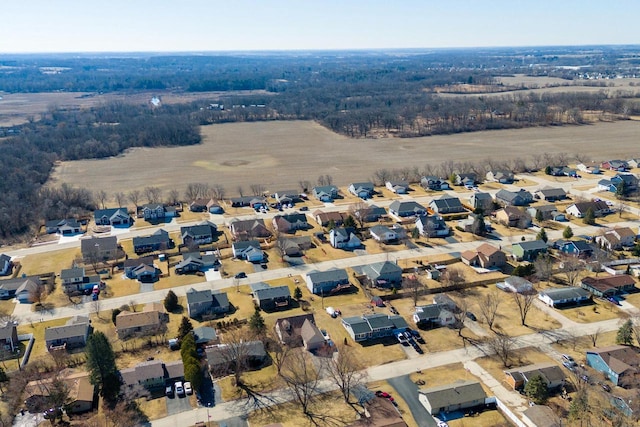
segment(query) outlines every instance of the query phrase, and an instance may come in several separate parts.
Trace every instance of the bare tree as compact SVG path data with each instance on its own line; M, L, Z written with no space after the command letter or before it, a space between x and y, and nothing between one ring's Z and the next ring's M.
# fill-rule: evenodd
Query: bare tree
M265 191L265 187L261 184L251 184L250 187L250 189L253 195L256 196L261 196L264 192Z
M29 298L31 302L36 304L40 304L44 298L46 294L44 285L36 285L29 293Z
M455 323L454 327L458 331L458 335L462 338L462 330L464 329L465 323L467 319L468 307L468 303L465 298L461 298L457 305L457 310L454 310L453 315L454 315Z
M331 175L327 174L326 173L325 178L326 185L332 185L333 183L333 177Z
M512 294L513 299L516 304L520 318L522 326L526 326L526 318L536 298L537 293L531 292L524 293L514 292Z
M493 330L493 327L498 310L502 300L500 293L499 295L497 290L493 289L493 290L484 295L480 297L479 302L479 308L481 317L483 318L491 330Z
M603 331L599 326L596 330L588 334L588 336L593 346L593 347L597 347L597 342L601 335ZM636 332L636 328L634 327L634 332ZM634 325L635 325L635 319L634 321ZM636 337L637 339L637 334Z
M588 155L580 152L576 152L574 155L574 157L578 163L584 163L588 161L589 159Z
M569 286L575 286L579 277L581 273L585 268L584 263L576 257L569 255L567 255L562 258L562 271L565 275Z
M239 197L244 197L244 190L242 186L240 185L238 185L236 189L237 194L238 192Z
M363 228L368 216L370 215L372 210L369 204L362 201L350 205L349 212L358 224L359 228Z
M541 168L542 164L542 155L538 153L535 153L531 155L532 164L532 168L535 170L539 170Z
M128 192L127 196L129 200L134 206L137 212L141 195L139 190L132 190Z
M106 191L102 190L100 190L96 192L96 196L103 210L104 209L106 208L106 200L108 197Z
M125 205L126 201L126 197L124 193L120 192L116 192L114 195L114 198L118 207L122 207Z
M445 286L456 288L463 284L465 280L464 274L461 269L456 268L452 267L447 269L442 275L440 280Z
M546 254L540 254L534 262L534 268L536 277L540 280L546 280L548 285L553 272L553 260L550 255Z
M556 155L557 161L559 166L564 166L568 164L568 154L565 152L561 152Z
M365 383L366 375L363 370L364 368L354 353L352 347L342 344L337 344L337 353L332 358L328 359L325 367L329 376L338 387L342 395L345 402L349 404L349 398L352 390L356 387Z
M508 368L510 365L510 361L515 344L515 339L505 334L496 334L484 342L488 350L499 358L505 368Z
M373 176L373 180L376 185L385 185L385 184L390 178L390 171L387 169L379 169L374 172Z
M210 197L217 201L224 199L226 192L223 186L219 184L215 184L210 190L209 193Z
M321 377L320 373L307 353L301 349L297 351L292 351L284 361L279 374L284 381L288 390L290 391L295 401L300 407L303 413L312 423L317 424L316 419L318 415L315 410L314 404L317 400L319 384Z
M176 189L171 189L168 193L168 203L171 205L176 205L179 203L180 199L180 194L178 190Z
M311 182L307 180L299 180L298 183L300 190L304 193L308 192L311 186Z
M324 186L326 182L325 180L325 176L324 175L320 175L317 180L317 185L320 186Z
M144 192L148 203L157 203L161 201L162 197L162 191L159 187L149 186L150 187L145 187Z
M418 279L414 274L410 276L403 277L403 283L402 287L410 292L415 308L418 303L420 297L424 288L424 286Z

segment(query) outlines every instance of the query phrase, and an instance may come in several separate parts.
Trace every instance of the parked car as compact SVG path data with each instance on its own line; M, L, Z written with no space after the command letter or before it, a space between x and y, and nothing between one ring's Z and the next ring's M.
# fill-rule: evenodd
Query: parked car
M473 321L477 321L477 317L471 312L467 311L465 314L467 318L468 318Z
M174 393L172 385L168 384L170 385L166 385L165 389L165 393L167 397L173 397L174 395Z
M390 305L389 308L392 313L396 315L398 315L399 314L396 308Z
M611 387L607 384L603 383L599 383L599 384L604 391L609 392L611 391Z
M92 293L92 301L97 301L99 299L99 295L96 293Z
M184 390L187 395L189 395L193 394L193 390L190 382L185 382L184 385Z
M323 329L320 330L320 331L326 341L330 340L330 337L327 331Z
M403 333L398 333L397 336L398 341L404 346L408 346L409 344L408 340L406 338Z
M392 402L394 402L394 399L389 393L382 391L379 390L375 392L376 396L389 399Z
M564 362L568 362L572 366L576 366L577 364L574 359L570 356L566 354L562 354L562 358Z
M309 207L305 206L303 206L298 210L303 211L308 211L309 209Z
M245 272L241 272L237 273L234 277L237 279L239 279L246 278L247 276Z
M185 395L185 391L183 385L184 384L180 381L179 381L174 384L175 389L175 392L177 396L182 397Z
M574 371L575 369L575 365L571 364L571 362L563 361L562 363L564 367L565 367L571 371Z

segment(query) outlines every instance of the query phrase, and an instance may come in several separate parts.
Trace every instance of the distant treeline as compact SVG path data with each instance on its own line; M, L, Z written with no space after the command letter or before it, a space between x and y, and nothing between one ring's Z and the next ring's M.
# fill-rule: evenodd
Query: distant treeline
M41 220L74 216L95 206L90 189L83 189L79 182L76 189L66 186L58 190L42 189L56 161L106 157L116 155L131 147L144 147L197 144L201 141L197 124L189 115L189 109L182 106L167 106L160 110L123 103L119 103L82 111L54 111L43 116L41 120L20 126L18 135L4 140L0 144L0 238L9 239L25 233Z

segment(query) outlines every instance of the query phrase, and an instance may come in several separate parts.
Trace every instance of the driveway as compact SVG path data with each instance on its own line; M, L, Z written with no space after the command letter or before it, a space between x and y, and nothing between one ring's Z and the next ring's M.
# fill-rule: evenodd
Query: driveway
M172 415L191 410L192 408L188 396L183 397L179 397L175 393L173 398L165 397L167 406L167 415Z
M403 399L408 405L414 419L419 427L437 427L436 423L431 415L418 400L418 389L417 385L413 383L408 375L392 378L388 380L389 383Z
M154 290L154 283L152 282L149 283L139 282L140 287L139 290L140 293L149 292L155 291Z
M248 427L249 425L245 417L235 417L231 418L219 421L218 424L221 427Z

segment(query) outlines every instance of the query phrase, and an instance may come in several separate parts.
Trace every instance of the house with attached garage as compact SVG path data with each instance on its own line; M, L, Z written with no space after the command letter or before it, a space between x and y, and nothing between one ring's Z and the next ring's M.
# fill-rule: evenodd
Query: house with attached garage
M241 220L235 219L230 222L229 226L233 239L237 241L249 240L259 238L267 238L271 236L271 231L267 228L263 219L255 219Z
M381 261L365 265L353 267L354 271L365 276L368 282L369 286L385 288L400 288L402 285L402 268L390 261Z
M364 222L373 222L378 221L387 216L387 212L385 208L374 205L371 205L365 209L359 209L354 212L354 215L359 219L361 215Z
M412 316L412 319L419 328L431 328L451 325L456 322L455 316L448 306L435 303L416 307Z
M540 363L520 367L504 371L505 373L505 382L511 386L515 390L519 390L523 389L531 378L538 376L542 378L546 385L548 390L558 389L564 385L566 378L563 371L558 365L551 363Z
M269 360L269 356L262 341L246 341L232 345L228 344L221 344L209 346L205 349L205 354L212 377L225 376L233 370L233 366L238 363L238 358L242 359L240 363L248 369L253 370L260 369Z
M589 292L579 287L564 287L560 288L547 288L540 291L537 298L539 299L550 307L559 308L577 305L590 301L591 297Z
M284 238L279 240L276 244L279 249L283 252L283 255L291 257L299 257L304 255L304 251L308 250L314 247L313 243L310 236L298 236L296 237Z
M576 166L579 171L591 174L599 174L601 173L600 166L598 165L586 165L581 163Z
M256 240L248 240L246 241L240 241L232 243L232 251L235 258L245 260L251 262L262 262L264 259L264 253L261 249L260 243Z
M337 187L333 185L328 185L324 186L318 186L313 188L312 191L313 196L318 200L324 202L333 202L334 199L338 197L338 191L339 191Z
M217 235L217 225L208 221L203 222L192 226L185 226L180 228L180 233L182 240L184 246L193 246L204 245L213 243Z
M375 191L373 182L358 182L356 183L349 184L348 191L352 194L363 199L368 199L372 197Z
M389 212L393 215L399 218L413 217L427 214L427 209L420 204L412 200L407 201L395 200L389 205Z
M299 230L306 230L312 228L307 221L306 215L299 213L292 213L294 214L276 215L272 221L274 229L282 233L294 233Z
M86 262L101 262L118 259L120 246L119 248L116 236L98 237L93 236L80 239L81 247L81 251L83 258Z
M626 247L630 247L634 246L637 234L628 227L620 227L608 230L603 234L595 237L596 243L610 251L613 250L620 250Z
M576 169L570 168L566 166L549 166L546 170L548 173L548 175L555 176L562 176L577 177L577 173Z
M491 194L483 192L475 192L470 196L469 200L469 204L474 210L478 209L482 209L483 213L487 214L494 210L494 203Z
M525 229L531 226L531 216L525 211L518 208L514 206L505 206L504 208L499 210L495 212L495 219L500 223L509 227L515 227Z
M410 188L409 183L406 181L388 181L384 184L386 188L393 193L398 194L407 194Z
M333 247L339 249L354 249L359 248L363 245L361 241L355 234L355 229L351 227L336 227L331 230L329 234L330 242Z
M158 203L153 203L151 204L146 204L139 207L137 214L138 218L142 218L148 221L169 219L178 216L178 213L175 206L168 206Z
M280 191L277 191L272 194L272 196L279 204L284 205L292 205L302 200L298 191L294 190L284 190Z
M534 193L534 198L538 199L552 202L566 199L567 195L564 189L560 188L544 188L539 190Z
M430 202L429 206L433 212L440 214L450 214L455 213L466 212L466 209L463 207L459 198L447 195L443 195L442 197L435 199Z
M629 292L635 290L635 282L634 278L626 274L621 274L623 275L591 277L586 277L582 279L580 286L594 295L598 297L609 297L620 294Z
M18 278L3 280L0 281L0 299L10 299L15 297L19 303L32 303L31 297L32 293L37 291L44 286L44 285L38 276L23 276Z
M172 384L176 381L184 380L184 366L182 361L177 361L165 363L160 360L150 360L142 362L131 368L119 370L121 375L124 388L133 388L136 386L141 386L150 391L161 389L167 384Z
M522 189L514 192L502 189L497 192L495 197L497 202L505 206L524 206L529 204L533 202L533 195L529 191Z
M523 294L536 294L537 292L534 288L532 283L528 280L522 277L516 276L509 276L502 282L496 283L496 287L504 291L509 292Z
M150 235L146 236L139 236L133 237L133 247L136 254L173 249L175 245L168 232L162 229L159 229Z
M447 181L436 176L424 176L421 178L420 185L426 190L436 191L447 190L451 189Z
M232 207L250 207L254 209L258 209L265 206L268 206L267 200L263 197L259 196L243 196L230 199Z
M201 290L201 291L191 288L186 292L187 304L187 310L189 317L194 318L204 315L217 315L227 313L229 312L231 308L228 297L227 292L214 292L210 290Z
M637 347L617 345L600 348L595 348L586 352L586 364L606 376L614 385L626 388L636 388L640 383L640 351Z
M161 276L161 271L154 266L154 256L141 257L143 258L125 260L124 265L125 275L130 279L134 279L144 283L150 283L156 281Z
M205 271L211 268L215 268L220 265L220 261L217 255L213 252L207 252L203 253L199 252L191 252L182 254L183 259L175 267L175 272L178 274L185 274L200 271Z
M12 258L8 255L4 254L0 254L0 276L4 276L12 274L13 270L13 265Z
M166 332L166 321L168 320L166 314L154 309L155 306L147 304L141 312L133 312L123 311L116 316L116 332L119 339L125 339L138 336L153 335Z
M210 198L200 198L195 200L189 204L189 210L192 212L204 212L217 213L212 211L210 209L220 205L214 200Z
M507 261L505 253L499 249L487 243L483 243L474 250L465 251L461 253L461 261L466 265L488 269L489 268L500 268L505 266Z
M622 171L626 171L629 169L629 165L626 161L615 159L617 160L608 160L601 163L601 168L605 170Z
M322 334L316 325L313 313L300 315L277 319L275 325L275 331L281 343L293 348L302 346L308 351L314 351L324 346L326 342Z
M265 311L270 311L281 310L289 308L291 304L291 294L288 286L286 285L272 287L267 285L254 289L252 288L252 293L255 304L261 309Z
M5 351L14 352L19 346L19 341L17 331L17 325L13 322L9 321L5 322L3 326L0 326L0 348Z
M58 377L63 385L66 394L65 407L66 414L78 414L90 411L94 409L94 401L97 401L97 390L91 383L88 372L74 372L70 369L63 369ZM54 397L50 395L60 386L54 383L54 377L42 378L27 383L24 389L25 403L26 409L33 414L45 411L51 406L47 403Z
M60 277L64 292L68 294L75 292L81 292L94 289L95 286L99 286L101 282L100 276L96 274L92 275L86 275L84 267L74 267L73 268L61 270Z
M450 228L446 224L444 220L441 216L437 215L421 215L416 218L415 225L421 235L427 237L445 237L449 236L450 232Z
M538 218L538 215L541 215L542 220L550 220L563 222L567 220L565 214L561 213L557 210L556 206L550 204L548 205L543 205L533 206L526 209L526 212L533 218Z
M478 177L476 173L455 173L453 184L460 186L464 186L468 188L475 186L478 182Z
M320 210L317 210L312 213L312 218L320 225L324 227L328 226L332 221L335 226L341 226L348 215L338 212L324 212Z
M306 274L305 281L310 292L316 295L322 295L327 296L340 290L351 286L347 272L343 269L331 269L333 270L321 271L313 271Z
M91 331L91 322L87 316L75 316L67 321L65 325L45 328L44 334L46 347L48 351L60 349L71 349L85 346L89 335Z
M618 193L620 186L625 185L621 190L624 196L637 190L638 188L638 178L634 174L628 173L618 173L613 177L609 179L601 179L598 183L597 187L598 191L608 191L614 193Z
M388 337L393 335L393 330L407 328L408 326L405 320L400 316L390 316L386 314L375 313L373 314L365 314L361 316L351 317L346 317L341 319L341 323L351 337L357 342L381 338Z
M468 409L485 405L487 395L479 382L470 380L459 380L454 383L427 388L421 388L418 392L418 398L427 411L434 416L438 414Z
M94 211L94 220L96 225L113 226L119 227L125 226L127 227L134 224L134 219L129 215L128 210L124 207L120 207L118 208L113 208L98 210Z
M535 260L539 255L543 253L547 253L548 248L545 242L541 240L536 240L532 241L528 241L515 243L512 246L512 255L514 259L521 261L527 261L531 262Z
M398 240L398 234L394 231L388 227L381 225L377 225L370 228L369 231L372 238L377 241L382 243L386 243L393 242Z
M66 236L67 235L73 235L82 233L81 224L75 219L62 219L60 220L51 220L45 222L45 227L46 233L51 234L55 233Z
M611 209L605 202L600 200L601 201L595 201L581 202L575 203L567 207L565 211L568 214L578 218L583 218L586 214L590 208L593 212L595 217L599 217L604 216L611 213Z
M594 247L590 245L590 244L583 240L576 240L572 241L564 241L557 247L562 253L584 259L590 258L594 252Z
M492 182L498 182L502 184L513 184L514 180L514 175L511 171L503 170L496 170L487 172L486 176L486 180Z

